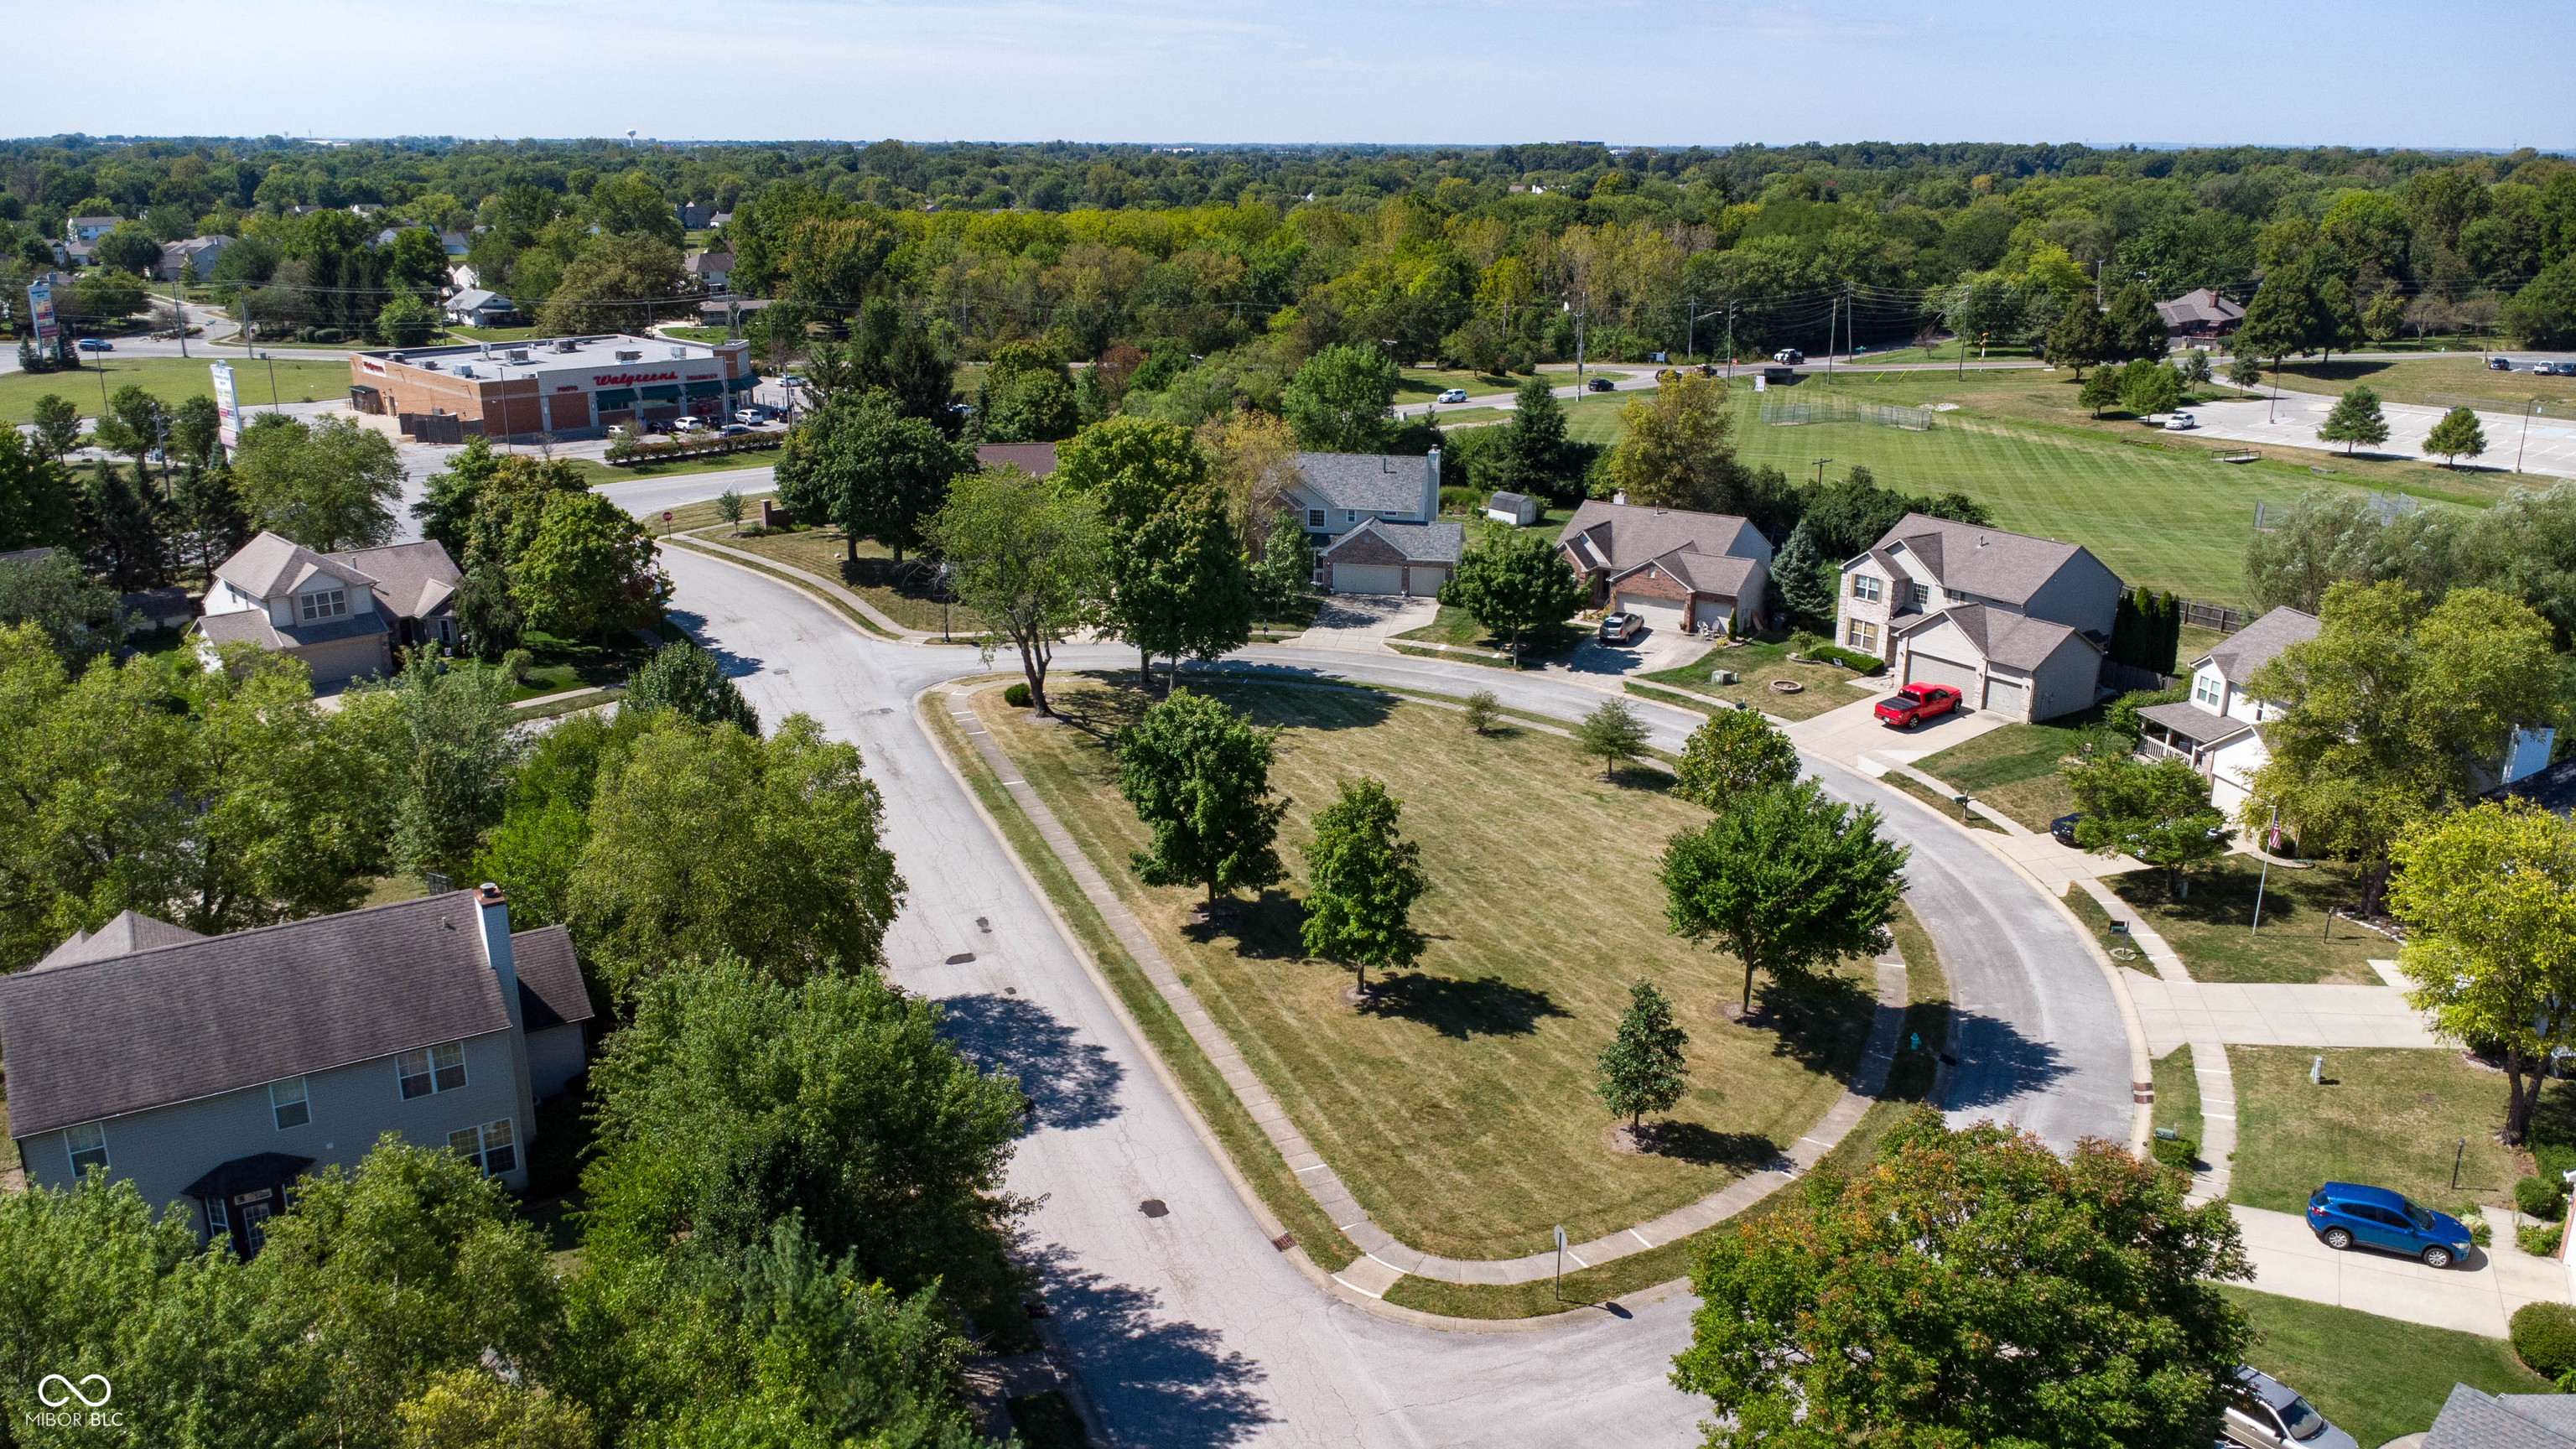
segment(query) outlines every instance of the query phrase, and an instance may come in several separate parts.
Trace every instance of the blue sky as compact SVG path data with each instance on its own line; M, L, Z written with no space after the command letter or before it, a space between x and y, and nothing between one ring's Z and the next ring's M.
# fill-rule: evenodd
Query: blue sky
M10 82L0 89L0 134L623 135L679 139L915 139L1476 143L1560 139L1659 145L1858 140L2127 141L2576 148L2576 3L2457 0L2437 7L2362 0L2243 3L1697 3L1693 0L1329 0L1289 5L1131 0L342 0L120 0L110 8L48 5L12 19ZM141 47L101 50L104 27ZM116 54L115 79L84 59Z

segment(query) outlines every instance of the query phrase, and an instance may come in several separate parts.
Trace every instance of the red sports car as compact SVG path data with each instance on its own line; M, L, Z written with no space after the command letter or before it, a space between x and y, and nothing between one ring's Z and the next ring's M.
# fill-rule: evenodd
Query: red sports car
M1875 707L1874 714L1881 723L1909 730L1921 722L1951 712L1959 706L1962 697L1956 689L1938 685L1918 683L1906 685Z

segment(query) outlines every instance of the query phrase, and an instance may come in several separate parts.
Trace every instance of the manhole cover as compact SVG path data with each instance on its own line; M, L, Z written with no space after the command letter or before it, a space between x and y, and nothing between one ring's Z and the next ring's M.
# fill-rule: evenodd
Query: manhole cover
M1149 1218L1158 1218L1168 1215L1169 1209L1165 1203L1158 1199L1148 1199L1140 1203L1140 1211Z
M986 933L990 933L991 927L988 919L984 917L977 917L976 923L980 930Z
M977 958L973 952L962 952L949 956L944 963L949 965L966 964L973 962Z

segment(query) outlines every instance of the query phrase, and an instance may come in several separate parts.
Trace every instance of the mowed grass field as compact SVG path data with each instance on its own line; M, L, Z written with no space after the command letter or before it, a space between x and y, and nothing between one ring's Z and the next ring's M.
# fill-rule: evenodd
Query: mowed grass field
M113 354L86 354L80 369L38 374L13 372L0 376L0 421L14 424L32 422L36 401L49 393L68 398L86 419L98 416L102 370L109 395L126 385L139 385L172 406L192 396L213 397L209 360L162 357L119 359ZM270 361L231 357L238 403L245 408L283 402L346 397L350 367L345 361L274 361L275 396L270 391Z
M1669 836L1708 817L1647 783L1608 786L1568 739L1521 728L1477 738L1453 711L1362 691L1251 684L1196 684L1282 733L1272 783L1293 801L1278 840L1294 879L1209 926L1192 923L1199 891L1138 885L1127 860L1149 837L1116 791L1107 739L1145 704L1134 690L1068 679L1050 692L1071 723L1042 724L993 704L982 711L987 726L1125 899L1284 1108L1382 1227L1421 1250L1475 1260L1541 1251L1559 1222L1576 1242L1645 1220L1714 1191L1785 1149L1832 1104L1865 1036L1872 1007L1855 971L1849 989L1813 1002L1769 998L1778 1025L1756 1028L1724 1021L1716 1009L1741 991L1734 963L1666 935L1654 865ZM1432 888L1413 914L1429 945L1417 969L1395 973L1363 1007L1342 1003L1350 972L1303 956L1296 931L1311 814L1335 799L1340 779L1376 776L1404 803L1403 834L1419 843ZM1591 1093L1592 1068L1640 975L1659 982L1689 1032L1692 1079L1667 1156L1623 1155L1610 1148L1611 1118Z

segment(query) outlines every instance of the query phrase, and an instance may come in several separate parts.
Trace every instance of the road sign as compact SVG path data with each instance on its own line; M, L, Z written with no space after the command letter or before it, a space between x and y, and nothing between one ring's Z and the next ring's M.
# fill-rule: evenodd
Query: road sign
M209 365L219 419L219 442L228 449L237 447L240 439L238 408L232 372L227 362L217 361Z
M37 281L29 285L27 290L30 306L31 336L40 345L52 342L59 334L60 330L56 319L49 281Z

